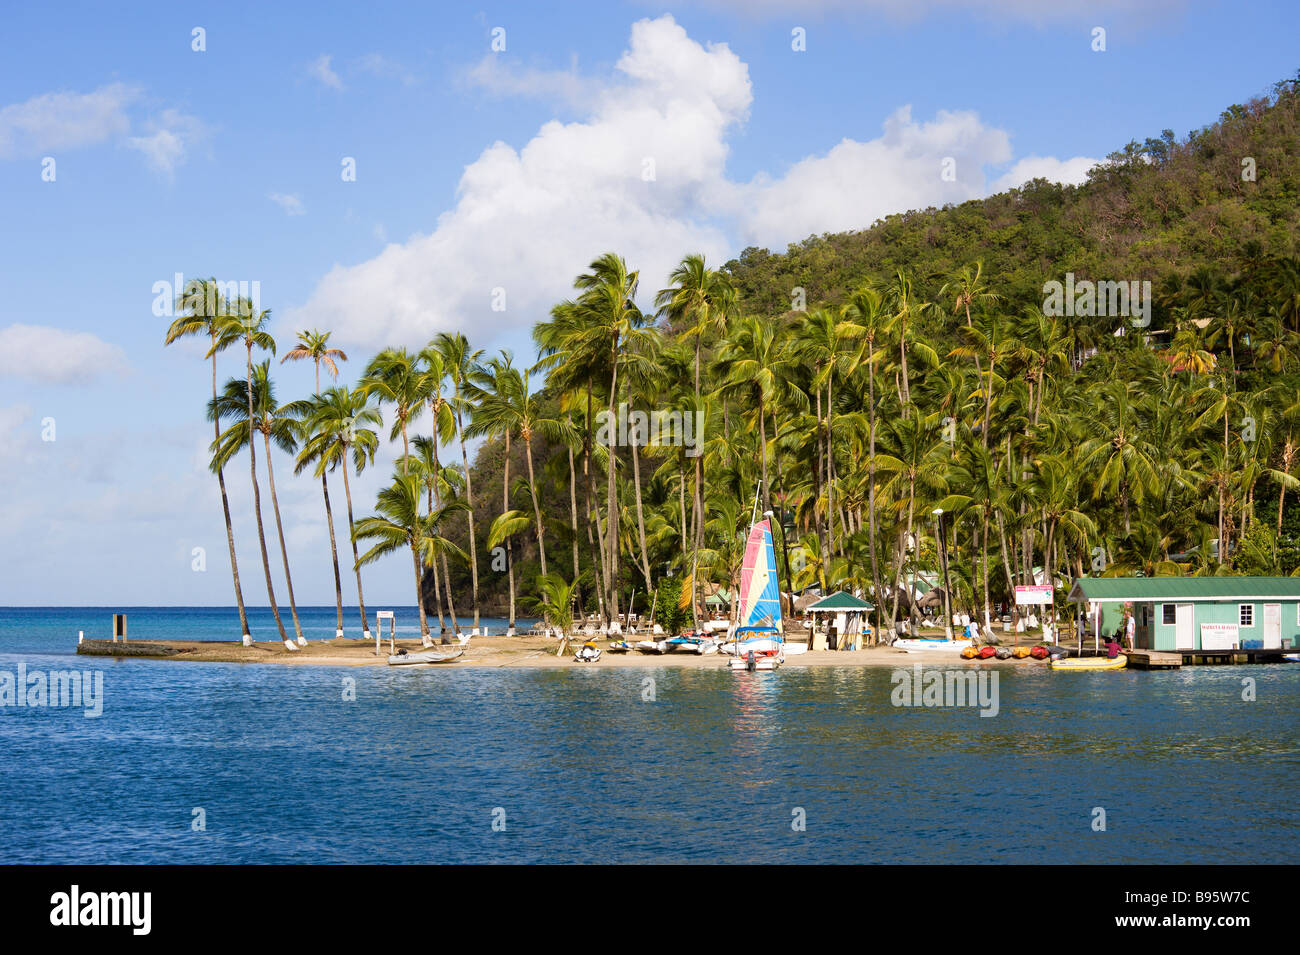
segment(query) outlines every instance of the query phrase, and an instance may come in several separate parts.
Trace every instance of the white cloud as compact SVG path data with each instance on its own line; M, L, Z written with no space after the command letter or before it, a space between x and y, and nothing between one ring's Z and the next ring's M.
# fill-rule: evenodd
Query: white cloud
M476 64L462 74L462 80L469 85L500 97L528 97L561 102L572 106L589 107L594 99L597 90L578 73L576 54L568 71L520 66L496 53L488 53Z
M339 76L331 67L331 61L332 57L328 54L322 54L308 66L309 75L327 87L337 90L343 90L343 84Z
M13 324L0 329L0 375L58 384L76 383L81 384L107 373L120 374L128 368L125 353L119 346L107 343L89 332L75 332L44 326Z
M1084 157L1076 157L1066 160L1049 157L1030 156L1020 160L1005 174L994 181L990 191L1000 192L1020 186L1032 179L1041 178L1065 184L1077 185L1086 181L1088 172L1092 167L1101 164L1103 160Z
M299 196L295 194L270 193L267 197L281 207L288 216L297 216L305 214L305 208Z
M5 159L37 156L58 150L78 148L101 143L125 134L131 124L125 109L139 96L138 90L120 83L113 83L89 93L58 92L39 95L25 101L0 108L0 157Z
M173 174L176 167L184 162L190 149L206 134L203 124L193 117L171 108L163 111L160 118L148 120L145 124L147 135L127 137L126 144L131 148L141 152L154 170L169 176Z
M976 113L940 111L932 122L915 122L907 105L886 119L882 136L865 142L844 139L823 156L806 157L777 180L761 175L749 184L729 190L734 214L740 222L745 244L776 246L812 234L865 228L889 213L976 198L986 193L984 166L1004 163L1012 157L1007 133L984 125Z
M916 120L906 105L885 120L880 136L864 141L846 139L820 155L809 155L783 172L737 183L726 176L729 137L748 117L752 96L748 67L724 44L698 44L669 16L637 22L613 76L584 81L566 74L551 79L551 92L588 101L582 122L546 122L521 149L495 142L463 170L454 206L439 217L432 231L386 247L376 257L356 265L334 265L301 310L284 316L291 325L310 313L310 321L335 329L339 338L367 345L422 343L439 330L474 328L476 346L489 347L520 336L556 302L573 294L572 279L604 251L615 250L642 274L642 303L645 307L682 255L697 251L719 265L747 243L778 247L820 232L865 228L886 214L988 195L986 168L1004 166L1013 159L1008 133L983 123L975 112L938 112L931 120ZM524 73L479 63L469 79L498 93L516 90ZM1059 162L1054 174L1045 164L1056 160L1027 160L1015 168L1033 174L1075 175L1080 159ZM491 310L496 288L505 290L505 311ZM953 158L952 177L944 177L944 159Z

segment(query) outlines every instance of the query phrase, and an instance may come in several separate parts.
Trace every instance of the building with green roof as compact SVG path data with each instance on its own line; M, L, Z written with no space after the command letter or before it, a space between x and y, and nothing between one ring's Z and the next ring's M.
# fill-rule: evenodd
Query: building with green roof
M1067 597L1086 613L1090 629L1104 636L1124 628L1123 611L1131 607L1135 619L1135 648L1162 651L1257 649L1293 649L1300 646L1300 577L1159 577L1153 578L1109 577L1076 579Z

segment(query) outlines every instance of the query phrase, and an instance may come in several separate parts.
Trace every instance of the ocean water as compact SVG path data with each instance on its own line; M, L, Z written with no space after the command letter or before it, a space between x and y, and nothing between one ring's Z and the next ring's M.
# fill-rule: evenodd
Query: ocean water
M776 673L733 674L720 668L409 669L201 664L74 657L76 630L103 636L111 610L0 609L0 671L76 668L103 672L104 700L100 718L72 708L0 707L0 863L757 862L1295 863L1300 860L1300 755L1293 732L1300 712L1300 665L1201 667L1169 672L1056 673L1042 667L998 665L999 715L982 718L976 708L896 708L890 668L784 669ZM228 638L233 610L129 609L129 635ZM333 609L311 620L333 631ZM1242 700L1245 678L1254 679L1254 701Z

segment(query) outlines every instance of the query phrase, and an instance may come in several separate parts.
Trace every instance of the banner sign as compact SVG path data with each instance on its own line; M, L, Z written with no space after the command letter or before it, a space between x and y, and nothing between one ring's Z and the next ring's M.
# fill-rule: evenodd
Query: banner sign
M1018 585L1015 589L1015 604L1020 605L1044 605L1053 603L1053 588L1049 585L1034 585L1030 586Z
M1239 648L1239 629L1238 624L1221 623L1200 623L1201 649L1210 650L1226 650Z

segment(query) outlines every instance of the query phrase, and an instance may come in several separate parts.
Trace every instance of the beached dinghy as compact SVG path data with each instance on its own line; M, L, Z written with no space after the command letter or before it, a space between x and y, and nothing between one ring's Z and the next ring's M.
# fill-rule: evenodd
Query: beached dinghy
M934 651L944 651L959 652L974 645L974 641L967 639L958 639L950 640L943 638L901 638L895 640L891 646L909 652Z
M1049 664L1052 669L1065 670L1115 670L1125 668L1127 664L1127 657L1121 654L1113 658L1103 657L1085 657L1052 659Z
M414 653L401 649L395 654L388 656L387 663L392 666L435 664L450 662L463 655L464 649L457 649L451 652L435 650L430 650Z

